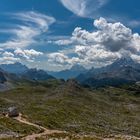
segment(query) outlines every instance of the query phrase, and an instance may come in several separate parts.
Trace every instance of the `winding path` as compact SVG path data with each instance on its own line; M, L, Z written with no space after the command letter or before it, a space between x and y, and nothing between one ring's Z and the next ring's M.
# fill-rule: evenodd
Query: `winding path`
M34 133L25 137L24 137L20 140L37 140L35 139L43 137L53 134L62 134L67 133L66 131L52 130L50 130L44 127L30 122L21 115L23 114L18 115L20 116L13 118L16 120L20 122L21 123L36 127L38 129L42 130L42 132L38 133ZM116 136L112 136L112 138L100 138L98 139L107 140L113 140L117 139L128 140L140 140L140 138L134 136L120 135L114 135ZM97 137L95 136L95 138L99 138Z
M36 140L36 138L38 138L52 134L56 134L57 133L58 134L63 133L67 133L64 131L54 130L50 130L44 127L38 125L30 122L21 116L23 115L21 113L19 116L14 118L16 120L22 123L32 126L36 127L38 129L42 130L43 132L36 134L32 134L27 136L21 139L24 140Z

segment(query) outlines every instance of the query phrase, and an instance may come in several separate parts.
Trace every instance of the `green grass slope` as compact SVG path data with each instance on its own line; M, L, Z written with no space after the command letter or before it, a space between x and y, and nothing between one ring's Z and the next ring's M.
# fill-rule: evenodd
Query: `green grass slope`
M77 133L82 134L95 134L100 136L104 136L112 134L117 134L130 135L140 137L140 124L139 126L140 118L140 96L139 92L140 88L139 86L129 87L113 88L111 87L92 90L90 89L84 88L72 82L67 82L57 81L53 80L55 81L51 81L33 86L24 85L12 90L6 92L0 93L0 111L11 106L17 106L22 113L32 122L43 126L52 129L56 129L65 130L69 132ZM6 127L1 120L0 121L0 126ZM15 129L13 125L13 130L17 132L17 126ZM31 131L34 129L30 127Z

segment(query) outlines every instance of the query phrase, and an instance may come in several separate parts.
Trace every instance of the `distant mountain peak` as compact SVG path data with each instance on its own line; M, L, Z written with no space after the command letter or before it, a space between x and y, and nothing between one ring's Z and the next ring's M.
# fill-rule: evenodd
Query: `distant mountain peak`
M76 64L78 65L73 65L71 68L71 70L75 71L79 71L77 70L81 71L85 71L86 70L85 67L81 66L83 65Z
M14 64L10 64L12 65L21 66L28 67L23 64L19 62L15 62Z
M22 73L27 70L28 70L28 67L18 62L17 62L13 64L4 64L0 65L0 68L7 72L17 74Z
M135 66L133 65L138 64L130 57L122 57L118 59L111 65L122 67L127 66Z
M90 86L100 86L113 85L115 86L128 83L135 83L136 81L140 81L140 64L135 61L130 57L123 57L118 59L110 65L109 65L105 67L94 69L89 70L87 73L80 75L76 78L77 80L83 84Z
M122 57L118 59L117 60L117 61L126 62L134 62L132 63L136 62L130 57Z
M87 71L88 70L81 65L77 64L75 65L74 65L69 69L64 70L57 72L49 72L50 74L57 78L61 79L65 79L65 80L77 77L78 75L82 73L86 73Z
M35 68L31 68L33 69L29 69L22 74L22 77L32 80L44 81L45 80L51 79L55 79L53 76L49 75L46 71L42 70L39 70Z
M16 62L13 64L18 65L22 65L20 62Z

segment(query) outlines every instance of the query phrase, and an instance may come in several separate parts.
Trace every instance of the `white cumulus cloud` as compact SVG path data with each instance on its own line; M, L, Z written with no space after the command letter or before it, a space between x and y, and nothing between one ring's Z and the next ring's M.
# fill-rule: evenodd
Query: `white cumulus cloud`
M68 46L70 45L73 46L73 52L68 53L64 51L63 50L62 54L66 56L64 57L63 61L58 61L61 62L70 64L79 63L85 65L98 67L107 65L115 61L116 59L121 57L125 55L136 59L139 60L140 48L140 35L137 33L133 33L133 31L132 30L121 23L120 22L116 22L112 23L107 21L106 19L101 17L101 18L95 20L93 25L97 29L91 32L84 30L80 27L76 27L72 34L72 36L68 39L54 41L59 45L63 45ZM61 51L59 55L60 56L61 56ZM70 50L65 50L68 51ZM75 60L77 61L72 61Z
M64 55L63 53L57 52L56 53L52 53L48 54L48 61L51 62L58 63L59 64L63 64L67 62L68 56Z
M33 49L28 50L26 49L24 50L20 49L16 49L14 52L15 55L19 57L23 58L29 61L35 60L34 59L35 57L39 57L37 56L43 55L43 53L35 50Z

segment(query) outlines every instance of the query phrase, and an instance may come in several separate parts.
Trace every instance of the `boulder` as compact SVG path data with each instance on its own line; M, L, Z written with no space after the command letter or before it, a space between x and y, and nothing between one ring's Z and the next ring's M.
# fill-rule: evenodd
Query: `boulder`
M15 107L9 107L8 110L8 116L11 117L18 117L19 115L18 109Z

